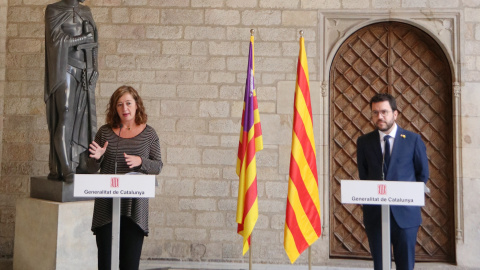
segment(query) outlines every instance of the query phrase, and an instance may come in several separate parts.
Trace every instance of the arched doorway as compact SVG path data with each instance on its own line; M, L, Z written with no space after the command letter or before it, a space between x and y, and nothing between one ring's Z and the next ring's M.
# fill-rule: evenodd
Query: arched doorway
M429 161L430 177L428 185L432 192L426 196L426 204L422 211L423 222L418 234L416 252L416 261L455 261L454 212L452 97L452 73L448 62L441 48L428 34L417 28L407 24L398 22L383 22L367 26L354 33L341 45L334 58L330 72L330 180L331 193L330 198L330 257L371 258L362 220L362 210L360 205L342 205L340 201L340 179L359 179L356 164L356 138L374 129L370 119L369 99L376 93L389 93L396 97L399 110L398 124L402 127L420 134L427 147Z

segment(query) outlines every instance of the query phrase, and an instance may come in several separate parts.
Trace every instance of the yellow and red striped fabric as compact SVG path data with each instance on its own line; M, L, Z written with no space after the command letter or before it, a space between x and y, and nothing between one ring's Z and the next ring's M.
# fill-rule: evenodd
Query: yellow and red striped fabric
M300 49L297 70L297 81L295 90L294 111L289 179L287 204L286 209L286 218L284 234L284 248L292 264L293 264L303 251L315 242L321 234L320 208L315 146L310 96L308 67L304 44L304 40L302 36L300 39Z
M256 94L254 83L254 37L251 35L250 42L249 57L245 90L244 105L242 117L242 124L240 133L236 172L239 177L238 199L236 221L238 225L237 233L243 236L243 255L247 252L250 246L251 235L258 218L257 174L256 171L256 160L255 156L257 152L263 149L263 143L260 119Z

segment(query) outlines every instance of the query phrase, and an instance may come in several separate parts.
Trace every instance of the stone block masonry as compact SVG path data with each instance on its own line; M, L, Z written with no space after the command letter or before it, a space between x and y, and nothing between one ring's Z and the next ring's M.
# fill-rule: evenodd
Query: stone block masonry
M463 189L469 194L479 193L477 168L480 143L474 135L480 124L476 98L480 76L480 6L473 0L252 0L86 0L84 4L92 9L99 31L100 76L97 87L97 114L99 125L104 123L106 105L110 96L117 87L127 83L137 88L145 101L149 122L156 130L160 138L165 169L158 178L160 186L151 202L151 234L145 241L142 259L219 261L224 262L244 262L249 260L241 254L241 237L237 235L235 221L238 180L235 170L246 74L250 29L255 29L255 78L265 149L257 154L259 220L253 236L254 263L290 263L283 249L283 236L292 124L293 97L297 66L299 30L303 29L308 60L318 160L323 162L329 134L323 123L328 107L328 96L322 96L322 67L327 58L321 51L327 36L320 36L324 27L320 14L327 11L367 13L405 11L457 11L462 14L461 26L464 45L461 49L462 78L466 84L462 97L462 108L470 126L464 127L466 154L472 159L462 169L468 179ZM15 201L29 195L28 178L45 175L47 170L48 134L43 100L44 56L44 13L46 5L57 0L0 0L0 120L0 258L13 258ZM465 252L456 259L465 265L480 265L479 257L469 253L480 248L480 240L476 234L458 248ZM321 202L322 217L327 217L323 238L312 246L314 254L328 251L328 199ZM470 218L465 230L473 235L480 224L478 219ZM326 265L329 254L313 257L313 265ZM463 201L467 213L474 213L474 196L465 196L473 201ZM336 36L345 34L334 30L342 26L332 24L325 35ZM328 177L318 179L322 190L328 186ZM303 254L296 263L305 264L308 258ZM319 164L319 174L323 174L323 164Z

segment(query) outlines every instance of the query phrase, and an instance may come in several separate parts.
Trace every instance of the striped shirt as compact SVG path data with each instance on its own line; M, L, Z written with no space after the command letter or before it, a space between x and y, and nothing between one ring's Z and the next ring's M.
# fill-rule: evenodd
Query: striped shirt
M159 139L155 131L151 126L147 125L141 133L132 138L122 138L117 135L113 131L107 124L100 128L96 134L95 141L102 147L107 140L109 143L105 152L101 159L96 164L100 170L100 174L115 174L115 158L117 162L117 174L125 174L131 172L138 172L146 174L159 174L163 166L161 156ZM121 198L121 215L129 217L144 231L146 237L149 231L148 226L148 198ZM96 229L102 226L112 222L112 199L106 198L96 198L95 200L92 224L92 230L95 234ZM142 163L139 167L129 168L125 160L123 153L130 155L135 155L142 158Z

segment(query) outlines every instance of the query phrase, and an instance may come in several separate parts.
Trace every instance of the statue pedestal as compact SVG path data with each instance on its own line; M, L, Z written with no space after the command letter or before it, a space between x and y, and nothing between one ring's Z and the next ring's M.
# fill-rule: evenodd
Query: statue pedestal
M87 201L62 203L30 198L18 199L16 206L16 212L13 269L16 270L29 269L44 270L59 269L80 270L97 269L97 250L95 238L90 229L92 220L94 201Z
M30 197L39 199L48 200L56 202L69 202L78 201L91 200L91 198L76 198L73 196L74 190L74 184L56 180L50 180L46 176L42 177L30 177Z

